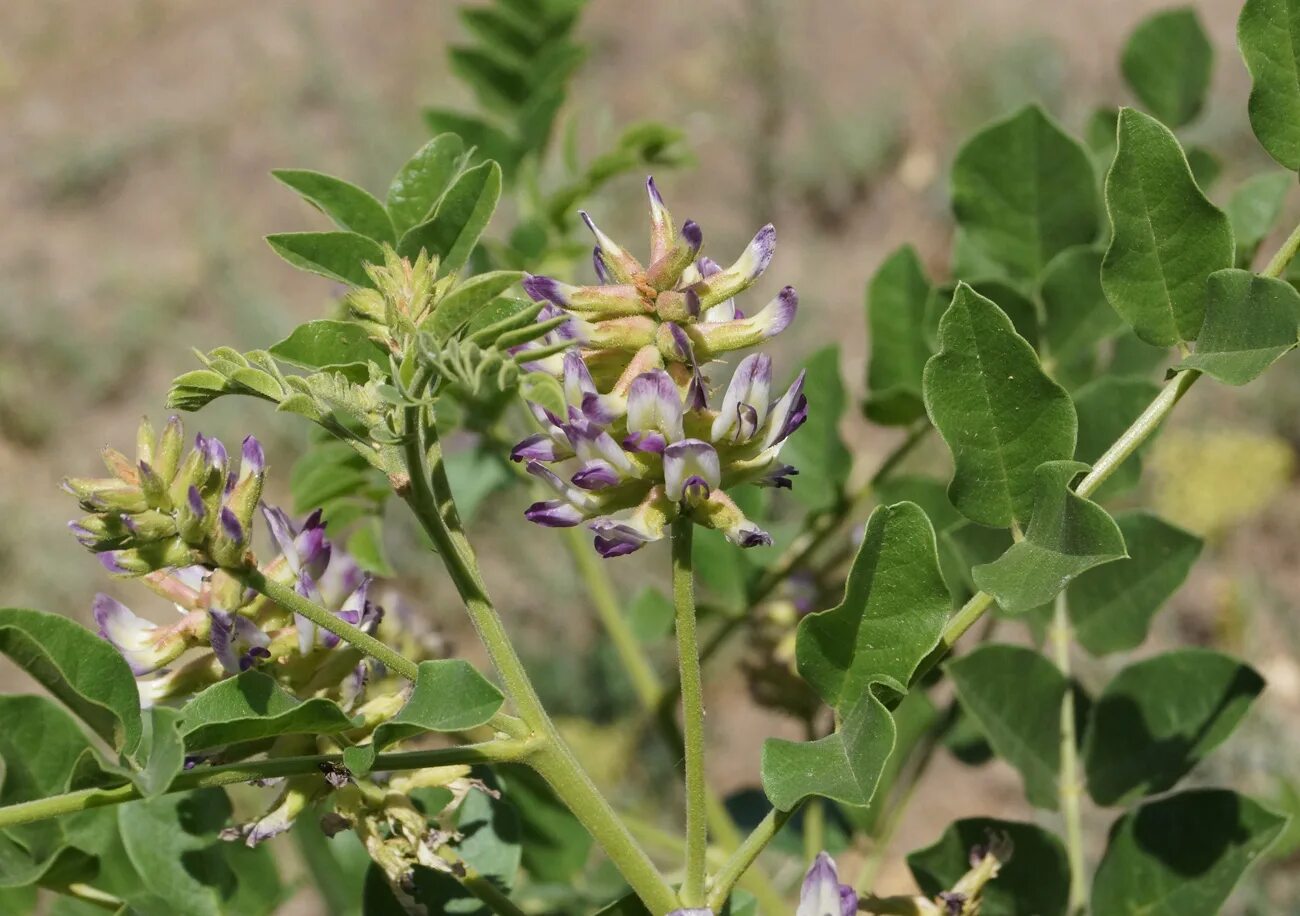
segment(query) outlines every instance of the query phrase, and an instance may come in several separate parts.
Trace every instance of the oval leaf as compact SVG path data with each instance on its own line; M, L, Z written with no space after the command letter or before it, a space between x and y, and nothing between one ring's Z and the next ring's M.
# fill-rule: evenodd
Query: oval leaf
M1016 333L1010 319L994 303L960 283L940 324L939 352L927 363L924 375L925 400L930 417L952 452L955 468L948 492L954 506L971 520L994 527L1007 527L1014 521L1027 522L1033 507L1034 471L1042 462L1070 458L1075 449L1076 421L1074 406L1067 392L1043 373L1033 348Z
M1163 348L1197 338L1204 318L1206 280L1213 271L1233 265L1233 235L1227 216L1202 195L1177 139L1162 123L1127 107L1120 112L1117 153L1106 182L1106 201L1112 225L1112 238L1102 263L1101 282L1110 303L1144 341Z
M865 404L866 415L875 422L890 425L905 425L924 415L921 384L924 367L932 353L925 332L926 306L931 293L931 287L914 248L909 245L899 249L888 257L872 278L867 289L867 317L870 334L870 352L867 377L868 397Z
M134 752L140 740L142 729L139 693L129 668L119 653L106 642L73 621L60 616L24 609L0 608L0 650L61 701L107 743L126 754Z
M399 235L428 218L459 169L465 149L461 137L453 133L443 133L430 140L403 165L394 177L387 193L387 207L393 223Z
M1181 127L1195 118L1203 106L1211 75L1213 49L1195 11L1189 7L1158 12L1142 22L1132 34L1122 54L1121 69L1131 89L1151 113L1171 127Z
M1076 247L1062 252L1048 264L1044 272L1039 290L1044 312L1044 327L1046 352L1054 364L1063 365L1091 355L1099 343L1119 333L1126 325L1107 300L1100 282L1102 251L1092 247Z
M322 698L299 701L267 675L255 670L248 670L205 689L184 706L181 731L187 749L196 750L290 734L333 734L353 727L353 721L333 702Z
M340 229L356 233L381 243L394 244L396 240L393 225L383 205L367 191L341 179L311 170L281 169L270 172L276 179L298 193L311 204L331 218Z
M1122 805L1135 798L1168 790L1232 733L1265 685L1257 671L1223 654L1203 649L1184 649L1131 664L1112 679L1094 702L1083 752L1089 794L1100 805Z
M1293 172L1300 168L1300 23L1300 0L1247 0L1238 19L1238 43L1252 80L1248 109L1251 126L1263 147L1276 161Z
M378 243L362 235L351 232L301 232L269 235L266 240L281 257L295 267L353 286L372 287L373 283L364 268L365 264L383 264L383 251Z
M360 326L352 322L336 320L314 320L299 326L289 336L272 346L269 351L276 358L300 367L312 369L323 369L368 362L386 366L388 362L386 354L367 334Z
M524 275L517 271L491 271L471 278L459 284L440 300L432 315L424 323L422 329L431 331L437 340L445 341L487 309L500 295L520 281Z
M1184 359L1179 368L1196 369L1224 383L1239 386L1253 381L1273 363L1300 343L1300 293L1290 283L1237 269L1227 269L1212 274L1208 281L1208 299L1204 327L1193 353Z
M439 272L445 274L459 270L466 262L495 209L501 190L501 169L495 162L489 161L463 172L444 194L432 217L408 230L398 243L398 253L405 257L414 258L422 249L440 258Z

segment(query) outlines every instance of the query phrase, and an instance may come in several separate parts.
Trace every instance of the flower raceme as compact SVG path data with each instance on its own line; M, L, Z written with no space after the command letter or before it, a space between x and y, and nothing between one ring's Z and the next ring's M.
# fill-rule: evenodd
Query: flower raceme
M555 498L533 504L524 513L529 520L548 527L570 527L586 522L596 534L595 547L605 557L622 556L664 536L666 525L683 512L744 548L771 543L770 537L749 520L723 490L744 483L788 488L796 470L778 460L783 442L804 422L807 412L802 373L779 399L771 399L772 362L766 354L750 354L737 366L718 410L710 410L705 399L693 400L688 379L686 389L662 367L649 368L600 395L582 357L574 350L564 356L563 379L567 413L563 419L539 403L530 406L545 431L521 441L511 455L553 491ZM564 469L568 481L548 465Z

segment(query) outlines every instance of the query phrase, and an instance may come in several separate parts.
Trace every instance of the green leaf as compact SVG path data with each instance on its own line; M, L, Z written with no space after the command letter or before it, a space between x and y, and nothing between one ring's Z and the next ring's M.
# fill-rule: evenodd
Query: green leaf
M496 207L501 192L501 168L494 162L485 162L462 173L443 195L432 217L408 230L398 243L397 252L405 257L414 257L423 249L440 258L439 272L444 275L459 270L468 259Z
M1095 875L1092 890L1092 909L1094 913L1118 916L1215 916L1248 866L1280 833L1286 820L1247 798L1224 789L1204 789L1180 793L1145 805L1124 815L1111 830L1108 846Z
M1221 158L1215 153L1203 146L1189 146L1186 150L1186 156L1192 175L1198 186L1202 191L1207 193L1212 190L1222 172L1223 164Z
M1059 251L1096 240L1099 224L1096 181L1092 164L1085 150L1038 107L1033 105L975 135L958 152L951 175L954 213L969 242L1006 267L1013 277L1033 281Z
M475 48L454 47L447 53L452 71L470 86L481 104L486 108L510 115L527 101L529 94L528 80L522 69L507 60L501 55Z
M439 659L420 663L414 689L408 700L395 715L374 730L372 744L349 748L346 758L347 766L361 774L368 772L374 761L375 755L392 743L430 731L446 732L463 731L485 724L501 709L504 699L500 691L483 677L470 663L462 659Z
M1024 780L1026 799L1035 806L1053 810L1057 809L1061 730L1061 705L1069 685L1061 673L1051 662L1032 649L1013 645L985 644L948 663L946 669L952 678L963 709L973 718L997 754L1017 769Z
M458 172L465 149L462 139L454 133L443 133L429 141L402 166L394 177L387 193L387 208L393 224L399 236L431 215L438 201Z
M279 360L307 369L335 369L353 364L373 362L381 366L388 365L387 356L359 325L347 321L323 319L308 322L299 326L287 337L272 346L269 352Z
M438 304L431 316L422 324L422 329L430 331L439 342L446 341L492 304L497 297L520 281L524 275L517 271L493 271L476 276L456 285Z
M325 837L316 820L300 818L294 827L292 833L300 859L306 867L313 885L323 902L329 916L360 916L365 878L371 862L361 842L353 831L346 831L331 838Z
M913 503L878 508L870 517L847 584L844 600L836 608L807 616L799 626L796 649L799 671L822 698L841 713L836 733L806 744L769 738L763 749L762 776L764 791L775 806L786 811L806 795L815 794L855 806L869 803L895 744L896 727L878 692L895 697L903 695L917 666L937 644L952 605L939 569L933 531L923 511Z
M940 324L940 350L927 364L924 376L925 399L930 417L952 452L955 468L948 494L954 506L971 520L994 527L1006 527L1015 521L1027 522L1033 506L1034 470L1044 462L1073 456L1077 419L1068 393L1043 373L1032 347L1016 333L1009 318L993 302L961 283Z
M518 814L511 803L503 797L498 799L481 790L472 790L457 809L456 828L462 836L456 847L457 854L468 864L504 892L508 892L513 888L521 863L521 832ZM448 909L448 913L459 912Z
M184 743L179 733L182 715L179 710L154 705L149 711L149 725L134 756L139 770L133 777L133 781L145 798L153 798L163 793L183 768L185 755Z
M1247 0L1238 19L1238 44L1252 80L1248 109L1252 129L1267 152L1278 162L1293 173L1300 167L1300 27L1300 3L1295 0Z
M1135 511L1115 516L1130 553L1128 558L1079 577L1068 591L1068 607L1076 638L1089 652L1098 655L1135 648L1144 640L1153 616L1185 580L1201 551L1202 542L1199 538L1144 511Z
M1226 384L1241 386L1253 381L1273 363L1300 343L1300 294L1290 283L1237 269L1226 269L1209 276L1205 323L1194 352L1183 360L1179 367L1198 370Z
M1010 860L1002 866L996 878L984 886L979 912L984 916L1064 916L1068 913L1069 871L1066 851L1057 836L1033 824L984 818L968 818L954 822L934 845L908 854L907 864L923 893L931 897L952 888L971 867L972 849L988 846L990 835L1005 835L1015 847Z
M458 135L468 148L473 148L475 159L497 161L507 175L512 175L524 151L518 142L507 133L480 118L443 109L426 108L422 113L425 123L434 134L448 132Z
M331 218L340 229L356 233L378 242L392 244L396 241L393 224L383 205L370 193L348 182L316 171L292 169L281 169L270 172L276 179L298 193L311 204Z
M805 377L804 392L810 406L807 421L784 447L785 460L799 468L800 475L793 493L808 511L818 511L832 507L843 498L843 489L851 469L852 457L839 434L839 424L844 411L846 396L840 370L840 354L837 346L828 346L814 353L804 364Z
M1054 364L1061 365L1091 355L1099 343L1115 335L1126 327L1125 322L1108 303L1100 281L1102 251L1091 247L1075 247L1062 252L1048 264L1042 277L1039 292L1044 311L1044 329L1046 352Z
M333 734L352 728L354 723L335 703L320 697L299 701L267 675L255 670L248 670L205 689L184 706L181 732L187 749L196 750L290 734Z
M1159 387L1146 379L1106 373L1075 391L1074 399L1078 421L1078 442L1075 455L1078 460L1090 464L1099 459L1159 393ZM1116 495L1137 486L1142 472L1141 453L1151 444L1150 438L1114 470L1097 492L1098 499Z
M1129 86L1150 112L1171 127L1180 127L1193 120L1202 109L1210 79L1213 60L1213 49L1195 11L1190 8L1177 8L1156 13L1142 22L1131 35L1121 57L1121 68Z
M890 425L905 425L925 415L921 386L924 367L931 354L925 331L926 304L932 291L914 247L909 245L898 249L885 260L871 280L867 289L867 314L870 350L867 380L868 396L864 406L867 417L875 422Z
M1112 679L1095 701L1084 746L1084 761L1089 794L1099 805L1118 805L1170 789L1200 761L1231 734L1265 685L1257 671L1219 652L1196 648L1165 653L1130 665Z
M296 267L351 286L372 287L373 283L364 268L365 264L383 264L383 252L379 244L363 235L351 232L298 232L274 234L266 237L267 242L285 260Z
M1249 268L1261 243L1275 224L1281 212L1286 195L1295 180L1295 176L1282 172L1267 172L1252 177L1242 182L1234 191L1227 206L1227 210L1236 243L1236 267Z
M850 572L843 600L834 608L806 616L799 624L796 653L799 673L828 705L839 709L879 683L902 695L917 665L937 643L951 609L948 594L938 567L934 532L924 511L913 503L902 503L873 511Z
M188 916L222 916L222 897L232 896L239 879L224 856L224 844L217 836L230 817L231 805L224 792L218 789L202 789L197 791L132 802L118 807L118 823L125 851L148 892L168 903L173 913L184 913ZM146 916L153 916L158 910L146 908Z
M645 587L637 594L628 607L629 624L634 634L643 642L652 642L661 639L672 629L675 612L671 601L660 591L652 587Z
M478 449L468 449L447 453L444 457L444 464L462 519L467 520L474 518L480 507L492 494L518 481L501 455L492 455Z
M0 650L65 705L111 746L126 754L134 753L142 733L138 691L135 680L121 655L106 642L68 618L31 610L4 607L0 612Z
M1101 283L1112 306L1147 343L1165 347L1197 338L1204 318L1206 280L1213 271L1233 265L1233 233L1227 216L1203 196L1175 136L1157 120L1127 107L1120 112L1118 151L1106 182L1106 202L1114 232L1101 267Z
M518 815L522 848L522 865L534 881L569 883L583 868L588 860L593 841L587 831L544 781L531 769L522 765L505 764L494 767L506 798Z
M1051 601L1075 578L1086 570L1127 556L1123 536L1115 522L1102 507L1070 490L1070 481L1089 466L1075 461L1044 462L1037 470L1033 516L1023 538L994 562L976 567L971 572L978 588L993 596L1007 614L1021 614Z

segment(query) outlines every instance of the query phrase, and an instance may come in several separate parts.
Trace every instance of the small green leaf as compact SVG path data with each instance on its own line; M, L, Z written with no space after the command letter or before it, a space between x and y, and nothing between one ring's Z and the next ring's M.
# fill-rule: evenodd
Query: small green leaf
M1061 730L1061 708L1068 683L1056 667L1036 651L1021 646L985 644L947 664L946 669L952 678L963 709L973 718L997 754L1017 769L1023 778L1027 800L1038 808L1057 809Z
M1142 22L1132 34L1122 54L1121 67L1129 86L1150 112L1170 127L1180 127L1193 120L1202 109L1210 79L1214 51L1194 9L1177 8L1156 13Z
M1039 294L1045 312L1044 325L1046 352L1054 364L1062 365L1092 354L1098 344L1123 330L1126 325L1107 300L1100 282L1102 254L1098 249L1090 247L1075 247L1062 252L1048 264L1042 277Z
M1275 224L1281 212L1287 194L1295 180L1295 175L1282 172L1267 172L1252 177L1242 182L1234 191L1227 205L1227 209L1236 243L1236 267L1249 268L1261 243Z
M357 747L347 761L347 765L361 774L368 772L377 754L395 742L430 731L448 732L468 730L487 723L500 709L504 700L500 691L483 677L469 662L461 659L440 659L420 663L414 689L406 703L394 716L375 729L371 744Z
M1115 374L1105 374L1078 388L1074 395L1079 428L1075 458L1089 465L1099 459L1159 393L1159 387L1146 379ZM1138 484L1142 471L1141 454L1150 443L1149 439L1112 472L1095 494L1099 500L1125 492Z
M1232 733L1265 685L1256 670L1220 653L1198 648L1170 652L1135 663L1118 673L1095 700L1083 752L1089 794L1100 805L1123 805L1139 797L1168 790Z
M465 151L463 140L454 133L443 133L429 141L402 166L394 177L387 193L387 208L393 224L399 236L431 215L438 201L456 175Z
M352 364L372 362L385 367L388 361L384 352L359 325L346 321L322 319L311 321L299 326L287 337L272 346L269 352L279 360L307 369L334 369Z
M422 324L422 329L430 331L439 342L446 341L489 307L503 293L521 280L524 274L517 271L494 271L478 275L458 284L440 301L431 316Z
M346 831L331 838L325 837L316 821L300 818L292 832L296 850L316 891L322 899L327 916L360 916L365 876L371 862L361 842L353 831Z
M978 133L959 150L951 172L954 213L969 242L1006 267L1014 278L1033 281L1055 255L1066 248L1095 241L1099 226L1096 180L1091 162L1085 150L1038 107L1032 105Z
M281 169L270 172L276 179L297 192L310 203L331 218L340 229L356 233L381 243L393 244L396 240L393 225L383 205L368 192L348 182L316 171L291 169Z
M351 286L372 287L373 283L364 269L365 264L383 264L383 252L379 244L364 236L351 232L300 232L270 235L265 239L284 260L296 267Z
M810 406L807 421L784 447L785 460L799 468L800 475L793 493L808 511L818 511L832 507L843 498L843 489L851 469L852 457L839 434L839 424L845 408L846 396L840 370L840 355L837 345L818 350L804 362L805 377L804 392Z
M106 642L68 618L31 610L4 607L0 612L0 650L64 704L106 742L123 753L129 754L135 751L142 733L138 691L135 680L121 655Z
M1102 263L1101 282L1110 303L1146 343L1165 347L1197 338L1204 318L1206 280L1211 273L1234 263L1232 230L1227 216L1203 196L1175 136L1155 119L1127 107L1120 112L1118 150L1106 183L1106 200L1114 233Z
M1253 381L1273 363L1300 343L1300 294L1290 283L1237 269L1227 269L1212 274L1208 281L1208 298L1204 327L1193 353L1184 359L1179 367L1198 370L1226 384L1241 386Z
M1252 129L1267 152L1279 163L1292 172L1300 168L1300 81L1296 78L1300 69L1300 0L1247 0L1238 19L1238 44L1252 80L1248 109Z
M184 706L181 732L187 749L196 750L290 734L334 734L353 727L353 721L333 702L319 697L300 702L267 675L255 670L248 670L205 689Z
M1033 506L1034 471L1042 462L1072 457L1075 445L1076 423L1074 406L1067 392L1045 375L1031 346L1016 333L1009 318L993 302L960 283L940 324L940 350L925 366L924 391L929 416L953 453L955 471L948 492L954 506L971 520L994 527L1008 527L1013 520L1027 522Z
M163 793L183 767L185 755L184 743L179 733L182 715L179 710L154 705L149 711L149 726L134 756L139 769L133 776L133 781L145 798L153 798Z
M439 272L444 275L459 270L468 259L496 207L501 192L501 168L494 162L485 162L462 173L443 195L432 217L408 230L401 238L396 251L403 256L413 258L423 249L440 258Z
M1144 640L1153 616L1185 580L1202 549L1201 539L1144 511L1132 511L1115 517L1130 553L1128 558L1081 576L1073 583L1068 593L1068 607L1076 638L1089 652L1098 655L1135 648Z
M994 562L973 568L972 573L976 586L993 596L1007 614L1020 614L1049 602L1075 578L1086 570L1127 556L1123 537L1114 520L1099 505L1074 493L1069 486L1071 480L1089 466L1075 461L1044 462L1036 472L1036 489L1033 515L1024 537Z
M923 893L932 897L953 887L971 867L972 849L988 846L991 835L1005 835L1015 847L1009 862L1002 865L997 877L984 886L979 912L985 916L1064 916L1068 913L1069 871L1066 851L1057 836L1033 824L984 818L970 818L954 822L934 845L908 854L907 864Z
M1184 792L1149 803L1125 815L1112 827L1107 848L1095 874L1092 890L1092 912L1116 916L1216 916L1243 873L1280 833L1286 820L1233 791L1218 789L1204 789Z
M454 47L447 53L452 71L471 87L479 101L484 107L509 115L528 100L530 88L528 78L521 68L505 59L503 55L468 47Z
M905 425L924 415L921 384L924 367L931 354L925 331L926 305L932 290L914 248L906 245L889 256L873 276L867 288L867 311L870 351L867 380L868 394L865 406L866 416L879 424Z

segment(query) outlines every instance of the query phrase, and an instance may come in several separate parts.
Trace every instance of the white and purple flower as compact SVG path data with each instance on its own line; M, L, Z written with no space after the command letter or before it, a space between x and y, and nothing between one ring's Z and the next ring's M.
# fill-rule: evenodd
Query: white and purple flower
M795 916L850 916L857 912L858 896L851 886L840 883L835 862L826 852L820 852L806 874L801 888L799 904Z

